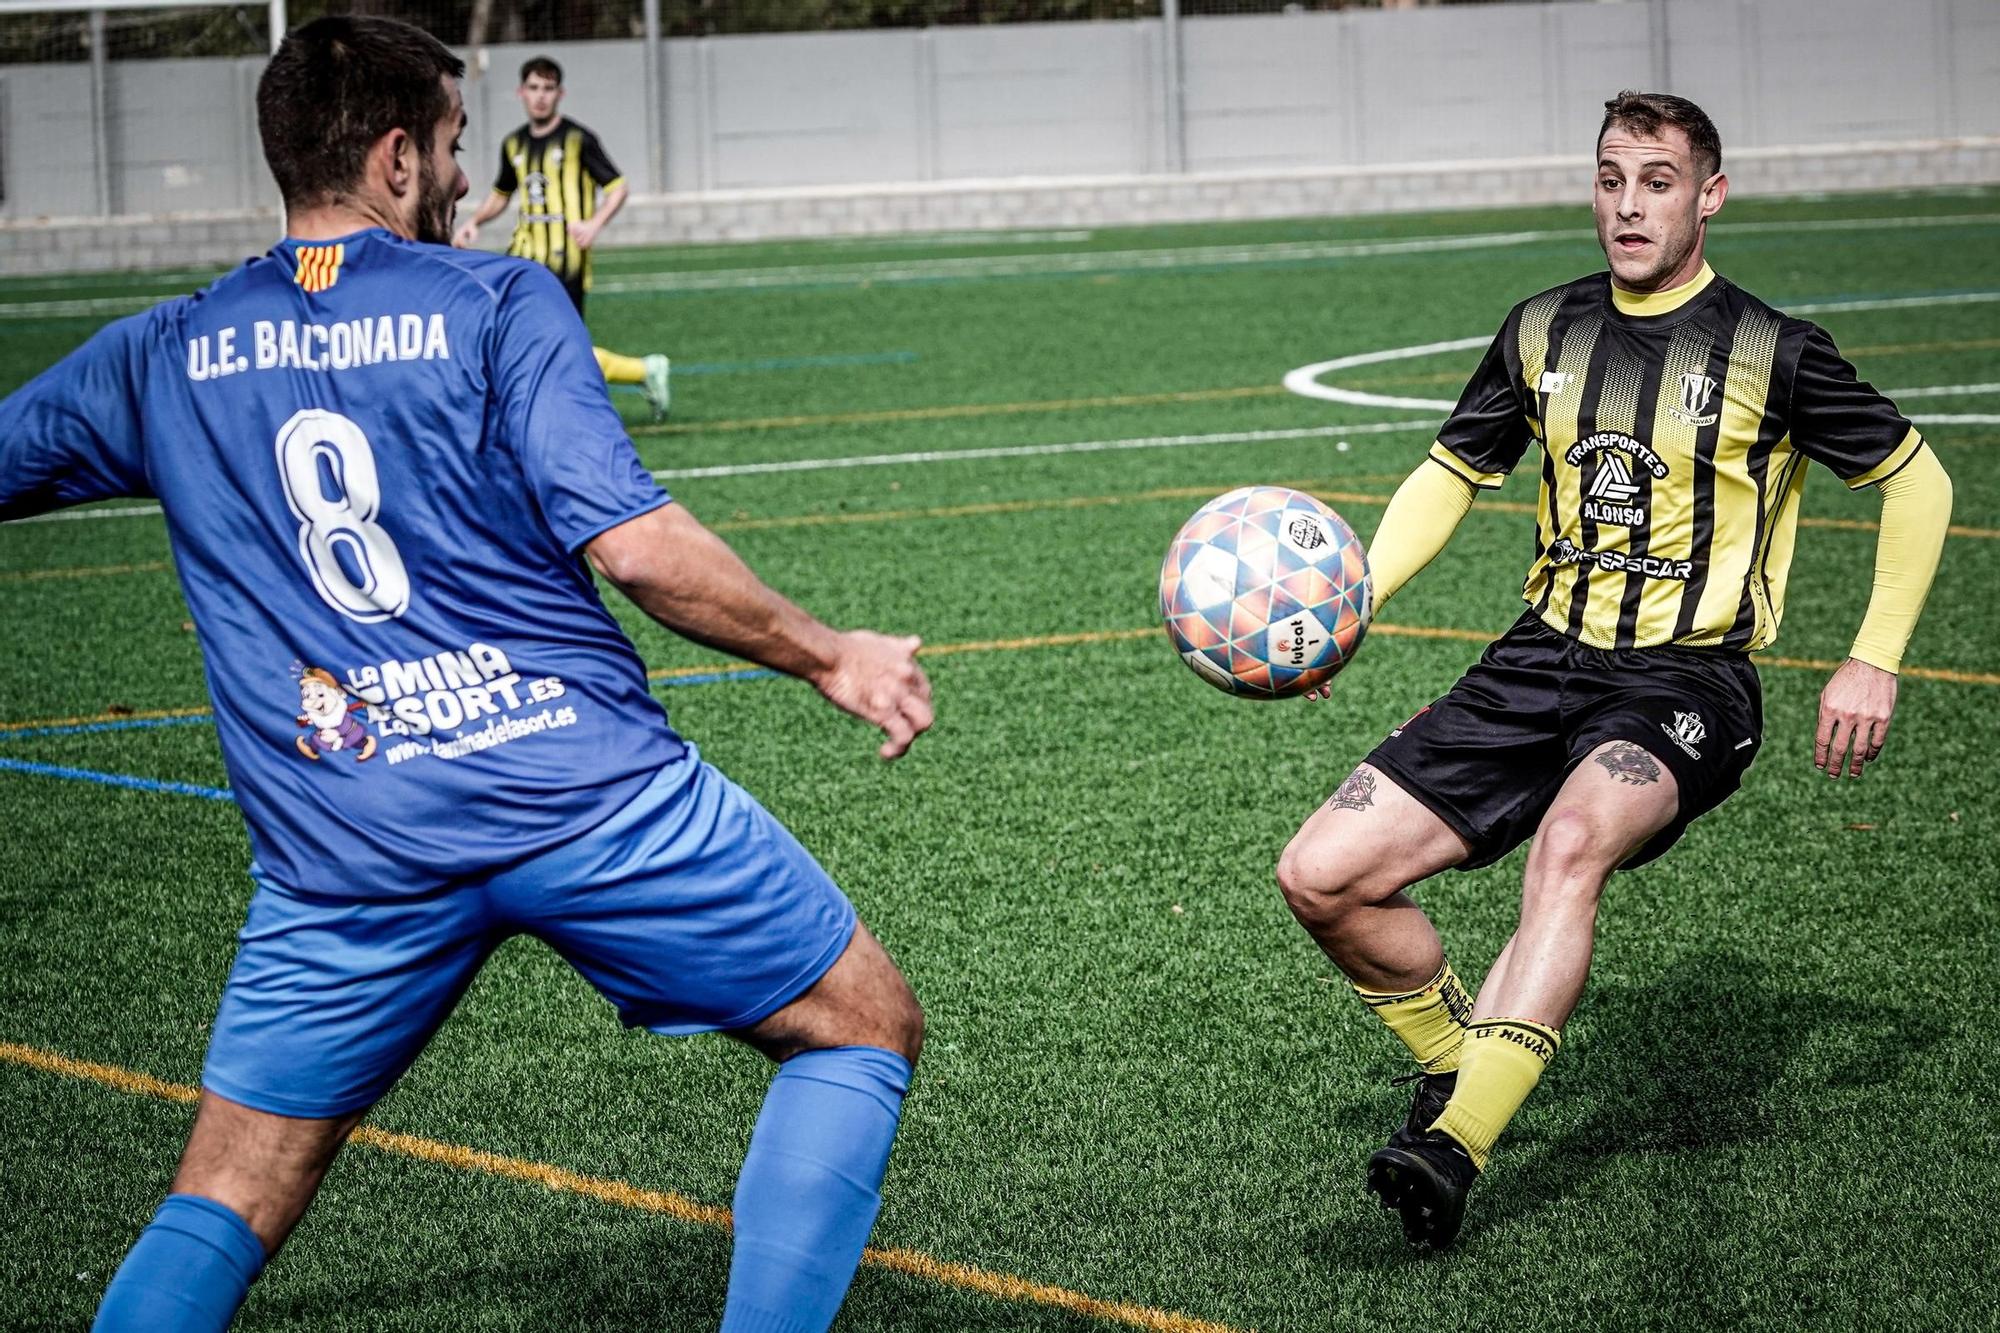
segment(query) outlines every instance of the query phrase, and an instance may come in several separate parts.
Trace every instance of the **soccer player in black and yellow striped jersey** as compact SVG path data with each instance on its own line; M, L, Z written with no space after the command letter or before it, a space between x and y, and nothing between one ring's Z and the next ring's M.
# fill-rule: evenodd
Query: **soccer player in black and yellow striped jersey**
M483 224L500 215L519 195L520 213L508 253L543 264L559 277L580 315L592 280L592 249L601 231L626 203L627 184L592 130L558 114L564 90L562 69L555 61L538 55L522 65L519 95L530 119L502 142L499 170L490 195L453 238L460 247L473 245ZM609 383L639 385L659 419L666 415L670 402L670 361L665 355L626 356L596 347L599 367Z
M1303 826L1282 855L1277 877L1296 916L1418 1062L1412 1111L1368 1165L1365 1181L1415 1244L1442 1248L1458 1234L1469 1186L1552 1056L1587 980L1597 903L1612 872L1662 855L1692 821L1732 794L1762 742L1761 692L1749 652L1771 644L1779 628L1808 462L1820 462L1852 488L1877 488L1883 504L1872 596L1850 653L1823 689L1813 762L1831 778L1857 775L1881 753L1896 700L1897 671L1935 571L1950 517L1951 483L1920 433L1842 359L1825 331L1775 310L1713 272L1703 258L1707 223L1727 198L1718 133L1698 106L1670 95L1623 93L1607 104L1598 143L1594 215L1609 267L1515 306L1429 453L1389 504L1370 551L1377 609L1440 551L1481 490L1493 488L1538 445L1537 551L1523 588L1527 610L1455 687L1389 735ZM1531 837L1519 924L1474 997L1454 976L1435 928L1404 891L1442 869L1486 866Z

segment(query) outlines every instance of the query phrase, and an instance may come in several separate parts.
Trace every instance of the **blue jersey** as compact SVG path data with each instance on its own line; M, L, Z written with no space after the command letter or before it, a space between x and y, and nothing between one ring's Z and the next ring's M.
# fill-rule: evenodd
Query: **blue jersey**
M604 530L669 502L641 464L604 389L585 330L557 279L535 263L407 241L374 229L323 244L288 240L197 294L115 323L0 405L0 519L112 496L158 496L203 653L221 748L262 874L283 887L358 898L396 897L523 860L604 821L689 750L668 726L634 648L601 602L579 549Z

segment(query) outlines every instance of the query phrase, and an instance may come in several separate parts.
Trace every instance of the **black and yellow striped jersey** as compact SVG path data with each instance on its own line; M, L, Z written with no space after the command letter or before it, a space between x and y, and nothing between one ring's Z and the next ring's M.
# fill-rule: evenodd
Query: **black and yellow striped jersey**
M1854 488L1877 483L1913 458L1924 441L1891 402L1859 379L1822 329L1777 311L1705 269L1688 287L1649 298L1614 292L1606 272L1531 297L1512 310L1431 451L1431 459L1479 488L1496 487L1536 441L1541 444L1536 553L1523 596L1549 627L1600 649L1680 645L1752 651L1772 643L1781 620L1807 460L1821 461Z
M508 253L540 262L567 282L588 281L590 253L571 244L566 224L594 216L600 193L621 184L623 178L591 130L562 117L547 134L536 136L527 124L506 137L502 145L500 167L492 189L498 194L519 198L519 217Z

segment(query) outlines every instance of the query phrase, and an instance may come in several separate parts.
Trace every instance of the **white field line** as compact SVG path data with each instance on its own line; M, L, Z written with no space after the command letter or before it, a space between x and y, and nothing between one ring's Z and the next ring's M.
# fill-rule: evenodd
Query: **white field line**
M1320 383L1321 377L1341 370L1487 346L1492 340L1492 336L1473 336L1397 348L1353 354L1295 368L1283 376L1282 387L1300 396L1343 404L1448 411L1456 407L1456 401L1374 394Z
M2000 300L2000 292L1968 292L1894 298L1860 299L1784 306L1784 313L1798 315L1855 311L1866 311L1913 308L1942 305L1984 304Z
M655 470L651 475L662 480L720 477L944 462L1268 442L1434 430L1436 422L1428 418L1419 420L1172 436L1156 436L1046 444L747 463L695 468ZM62 511L13 521L18 524L158 516L163 512L158 505Z
M1450 412L1457 401L1377 394L1320 383L1321 377L1341 370L1482 347L1491 341L1490 336L1475 336L1389 349L1353 354L1295 368L1283 375L1282 386L1300 396L1347 405ZM2000 300L2000 291L1940 295L1930 298L1862 299L1787 306L1787 313L1834 313L1949 304L1993 303ZM2000 384L1973 384L1924 387L1884 391L1888 397L1932 397L1979 394L2000 390ZM1971 417L1911 417L1915 422L1939 424L1992 424L1984 414Z
M164 511L158 504L122 507L64 510L11 521L1 526L13 526L26 524L160 516Z
M1392 433L1432 428L1432 419L1276 430L1132 438L961 450L938 450L833 458L776 461L653 471L656 480L687 479L990 459L1184 447ZM1302 396L1356 405L1450 412L1456 401L1375 395L1317 383L1319 376L1333 371L1485 346L1491 339L1478 336L1350 355L1298 368L1284 375L1284 387ZM1887 305L1957 303L2000 300L2000 293L1975 293L1935 298L1917 298L1889 303L1871 300L1790 307L1795 313L1880 309ZM158 516L163 511L156 505L62 511L13 522L39 523ZM1884 391L1891 398L1950 397L2000 392L2000 382L1964 385L1928 386ZM1916 424L2000 425L2000 414L1932 414L1910 416Z
M1377 422L1345 425L1099 440L1050 444L930 451L736 464L654 471L651 475L660 480L721 477L945 462L1192 447L1207 445L1255 443L1435 430L1436 422L1431 418L1418 420Z
M1969 396L1984 394L2000 393L2000 381L1978 384L1933 386L1917 388L1908 388L1886 391L1887 395L1899 401L1906 399Z
M1388 434L1435 430L1435 417L1418 419L1303 428L1144 437L969 449L917 451L889 454L731 464L706 467L654 470L651 475L660 480L696 479L883 466L1159 449ZM163 510L156 505L62 511L13 521L8 525L160 516ZM2000 383L1887 391L1890 397L1897 398L2000 392ZM2000 414L1937 414L1910 416L1918 424L2000 425ZM1460 343L1434 345L1434 349L1467 345Z
M1271 242L1238 245L878 262L848 265L817 265L655 274L595 284L593 292L646 292L754 289L773 286L828 285L1100 272L1118 270L1269 264L1332 259L1368 258L1463 250L1503 248L1556 240L1579 240L1586 236L1575 227L1367 241ZM1984 213L1925 217L1820 220L1791 223L1766 222L1716 226L1715 235L1813 231L1863 231L1890 228L2000 224L2000 214Z
M657 293L893 283L1285 263L1332 259L1357 259L1450 251L1495 249L1549 241L1586 239L1588 235L1574 227L1368 241L1276 242L1235 245L853 262L643 274L600 281L592 290L599 294ZM2000 224L2000 213L1717 224L1715 235L1891 230ZM0 320L117 313L141 309L180 293L168 292L143 295L0 303ZM1941 298L1905 298L1910 304L1938 304ZM1842 308L1894 308L1891 304ZM1819 307L1793 307L1802 314Z
M594 282L592 295L768 289L1091 273L1121 270L1277 263L1496 248L1572 234L1567 232L1531 231L1375 242L1279 242L1248 245L878 261L660 273ZM124 312L145 308L179 293L158 293L142 296L0 303L0 320Z

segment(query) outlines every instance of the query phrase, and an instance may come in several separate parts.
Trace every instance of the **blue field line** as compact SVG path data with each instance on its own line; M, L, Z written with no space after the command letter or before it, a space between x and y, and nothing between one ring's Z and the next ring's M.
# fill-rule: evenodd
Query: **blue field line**
M747 681L779 678L782 673L762 668L739 668L695 675L664 678L650 682L654 688L666 688L735 681Z
M187 726L212 726L214 719L209 712L170 718L114 720L103 722L42 727L13 731L0 731L0 744L38 738ZM745 667L663 679L649 682L655 688L668 688L740 681L751 681L777 678L782 674L765 668ZM10 760L0 760L0 767L55 776L69 776L116 782L126 782L118 775L91 774L83 770L67 770ZM210 794L212 789L170 784L152 784L162 790L183 791L194 794ZM131 779L125 785L145 785L145 780Z
M11 771L40 776L92 782L117 787L168 794L194 796L217 801L233 802L233 795L229 790L62 766L36 763L0 757L0 771Z
M233 794L227 789L209 787L0 757L0 771L98 783L116 787L233 802ZM186 718L136 720L44 728L0 736L0 741L26 737L78 734L177 725L212 725L213 716L205 714ZM780 673L760 667L668 678L650 683L656 688L663 688L779 678Z
M208 713L198 713L185 716L153 719L135 719L44 727L11 731L0 731L0 744L20 740L43 737L196 725L213 725L213 716Z

